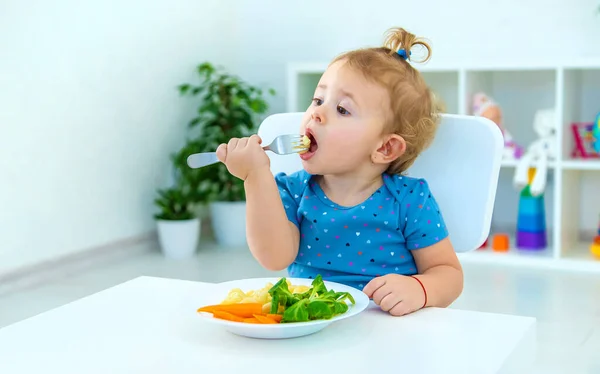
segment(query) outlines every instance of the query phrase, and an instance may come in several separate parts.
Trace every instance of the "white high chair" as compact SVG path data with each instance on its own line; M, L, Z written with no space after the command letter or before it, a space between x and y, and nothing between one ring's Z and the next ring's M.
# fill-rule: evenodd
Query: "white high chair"
M502 134L497 125L486 118L471 116L444 114L440 127L435 139L429 148L423 152L407 172L408 176L425 178L429 185L439 205L450 234L450 237L456 252L467 252L478 248L483 244L489 233L504 143ZM264 144L269 144L279 134L298 134L303 112L275 114L267 117L259 127L258 133ZM268 152L271 162L271 171L275 174L279 172L292 173L302 169L301 161L297 154L281 156Z

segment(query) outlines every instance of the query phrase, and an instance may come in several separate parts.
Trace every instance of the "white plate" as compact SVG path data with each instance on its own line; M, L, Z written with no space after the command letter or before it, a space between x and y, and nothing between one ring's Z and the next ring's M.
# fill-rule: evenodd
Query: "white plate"
M366 309L369 304L369 299L362 291L342 284L324 281L325 286L337 292L347 292L351 294L356 302L353 306L348 299L349 308L347 312L327 320L274 324L254 324L229 321L215 318L210 313L199 313L202 321L222 326L225 330L237 335L254 338L271 339L281 339L299 337L315 333L323 329L334 322L354 316ZM224 300L231 289L238 288L245 292L264 288L269 283L274 284L282 278L254 278L248 279L231 281L217 284L212 289L210 295L203 295L202 300L205 305L219 304ZM305 285L310 287L313 280L302 278L286 278L294 285Z

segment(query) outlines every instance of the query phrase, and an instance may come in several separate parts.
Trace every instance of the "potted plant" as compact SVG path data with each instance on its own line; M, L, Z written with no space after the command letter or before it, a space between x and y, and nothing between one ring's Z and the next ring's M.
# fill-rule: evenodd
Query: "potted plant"
M231 175L223 164L219 163L197 169L191 169L187 164L187 157L191 154L201 152L214 152L221 143L226 143L232 138L249 136L257 131L262 115L267 111L268 105L264 97L265 91L249 84L237 77L227 73L209 63L201 63L196 70L199 80L198 84L186 83L178 87L181 95L188 96L198 100L195 114L188 124L191 133L184 146L173 158L177 179L185 180L191 187L191 200L195 203L208 205L213 232L218 244L233 247L246 245L246 207L243 181ZM268 93L274 95L275 91L269 88Z
M190 196L189 189L181 185L177 185L170 188L158 190L158 197L154 200L160 211L153 216L156 219L159 242L163 253L166 257L178 259L193 257L197 248L200 236L200 220L194 215L190 209Z

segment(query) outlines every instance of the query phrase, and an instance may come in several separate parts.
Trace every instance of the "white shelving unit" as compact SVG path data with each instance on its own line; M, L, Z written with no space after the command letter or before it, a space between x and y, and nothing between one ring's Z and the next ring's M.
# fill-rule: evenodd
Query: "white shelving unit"
M600 272L600 260L594 258L589 251L590 244L597 230L600 211L600 160L571 159L571 152L574 144L570 126L574 122L592 122L600 109L600 60L594 61L581 61L563 64L530 64L480 65L458 64L454 66L414 65L420 70L431 87L444 100L448 113L471 114L471 96L482 90L502 106L505 125L519 144L526 147L537 138L532 126L535 112L540 109L555 108L557 121L557 141L561 151L557 159L550 164L545 198L548 247L540 251L528 251L512 248L507 252L493 252L490 246L494 233L508 233L514 246L520 192L511 184L517 162L507 161L502 166L488 247L468 253L460 254L461 261L484 262L571 270ZM327 63L289 63L287 74L287 111L304 111L310 104L314 90L320 77L327 67Z

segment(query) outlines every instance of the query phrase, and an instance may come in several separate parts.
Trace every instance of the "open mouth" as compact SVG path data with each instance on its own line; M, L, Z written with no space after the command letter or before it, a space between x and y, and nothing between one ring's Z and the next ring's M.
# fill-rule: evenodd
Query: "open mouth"
M318 143L312 131L311 130L307 130L305 134L308 138L310 141L310 145L308 151L300 155L300 156L303 160L307 160L313 156L316 152L318 148Z

